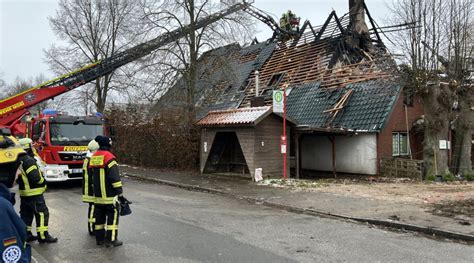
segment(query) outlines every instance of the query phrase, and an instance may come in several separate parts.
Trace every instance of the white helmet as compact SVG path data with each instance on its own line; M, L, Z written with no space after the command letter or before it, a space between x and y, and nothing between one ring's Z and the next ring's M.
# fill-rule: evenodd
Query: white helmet
M94 152L98 150L100 146L99 145L95 140L91 140L88 145L88 149L90 152Z

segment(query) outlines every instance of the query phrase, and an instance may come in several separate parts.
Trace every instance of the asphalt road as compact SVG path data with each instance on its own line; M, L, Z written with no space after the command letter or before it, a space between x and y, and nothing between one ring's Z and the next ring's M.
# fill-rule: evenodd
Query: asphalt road
M359 224L338 220L296 214L211 194L188 191L172 187L128 179L124 179L125 193L126 197L134 202L132 206L133 215L120 218L119 238L125 242L123 246L114 248L96 247L94 238L89 236L86 229L87 219L87 205L81 202L80 186L62 186L50 187L46 195L46 200L50 210L50 232L61 240L56 244L44 244L32 243L33 251L33 262L337 262L345 261L353 262L471 262L474 257L474 247L467 245L445 241L434 240L408 233L397 233Z

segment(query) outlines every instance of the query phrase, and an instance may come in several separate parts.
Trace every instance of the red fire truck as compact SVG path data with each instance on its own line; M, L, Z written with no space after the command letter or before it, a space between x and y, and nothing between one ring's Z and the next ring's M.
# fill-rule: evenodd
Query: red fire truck
M155 50L163 46L187 35L190 31L199 29L217 21L230 14L247 8L251 5L245 1L233 5L221 11L206 17L191 25L184 26L178 29L162 34L156 38L123 51L105 59L96 62L37 86L11 97L0 101L0 128L9 128L16 137L28 136L33 140L39 156L41 159L40 164L46 179L48 182L69 180L82 178L82 165L86 152L87 143L97 135L103 133L103 119L97 116L89 117L68 116L52 110L43 112L38 117L31 117L28 109L33 106L62 94L111 73L116 69L128 63L136 60L149 54Z

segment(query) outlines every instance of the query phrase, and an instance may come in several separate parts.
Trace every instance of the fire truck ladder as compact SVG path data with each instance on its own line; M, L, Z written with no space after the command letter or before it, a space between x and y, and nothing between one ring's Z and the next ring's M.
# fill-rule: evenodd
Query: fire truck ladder
M163 34L154 39L131 48L104 59L91 64L47 82L34 87L26 91L9 98L0 101L0 127L12 127L20 121L21 117L27 114L27 108L62 94L92 81L98 78L111 73L116 69L128 63L136 60L149 54L155 50L163 46L187 35L191 31L199 29L215 22L226 16L249 7L249 2L244 1L233 5L221 11L208 16L196 22Z

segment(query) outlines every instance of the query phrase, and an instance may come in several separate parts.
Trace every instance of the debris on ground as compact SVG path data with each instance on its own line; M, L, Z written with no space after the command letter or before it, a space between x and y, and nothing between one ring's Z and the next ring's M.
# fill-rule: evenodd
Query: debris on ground
M458 220L459 224L464 225L471 225L471 223L474 219L474 198L471 199L461 200L441 202L437 204L433 204L430 211L432 214L445 217L453 218Z
M422 182L407 178L367 177L361 177L359 178L315 179L310 180L304 179L266 179L258 183L258 185L264 185L273 187L286 188L296 191L315 191L335 194L343 196L360 197L371 199L418 205L430 208L434 204L441 204L445 202L450 202L455 203L467 200L474 200L474 182L457 181L446 183Z

